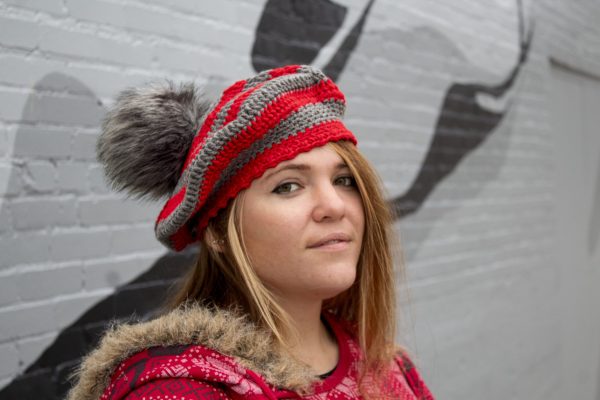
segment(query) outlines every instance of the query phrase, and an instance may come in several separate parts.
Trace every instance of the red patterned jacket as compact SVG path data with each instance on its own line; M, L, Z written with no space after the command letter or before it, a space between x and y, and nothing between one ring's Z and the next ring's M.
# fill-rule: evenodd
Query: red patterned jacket
M315 377L308 367L291 358L273 351L272 339L263 332L256 329L243 318L224 311L216 312L198 307L178 310L152 321L114 328L105 335L99 347L86 358L82 364L78 382L69 394L68 400L117 399L137 400L246 399L289 399L296 398L316 400L335 399L362 399L358 387L358 366L362 356L359 346L346 327L330 316L326 316L339 345L339 362L332 374L321 380ZM381 391L377 397L404 400L434 400L413 364L406 356L400 355L391 364L388 376L377 380L370 376L365 377L362 388L370 391L376 384Z

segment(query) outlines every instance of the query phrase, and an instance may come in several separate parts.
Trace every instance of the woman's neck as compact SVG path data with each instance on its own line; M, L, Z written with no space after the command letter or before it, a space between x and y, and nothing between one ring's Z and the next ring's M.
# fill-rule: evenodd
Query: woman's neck
M334 337L329 332L321 319L321 312L322 302L320 301L308 304L305 302L289 302L283 302L282 305L290 317L293 325L297 333L297 337L289 338L292 345L291 350L292 354L299 359L312 367L317 375L323 374L332 370L337 364L339 356L338 346Z

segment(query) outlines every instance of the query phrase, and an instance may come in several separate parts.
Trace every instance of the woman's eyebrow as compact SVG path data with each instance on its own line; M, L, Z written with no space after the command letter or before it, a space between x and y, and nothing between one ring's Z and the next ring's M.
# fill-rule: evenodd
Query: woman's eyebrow
M288 170L292 170L307 171L311 169L311 166L307 164L290 163L283 166L275 170L265 174L264 179L267 180L273 176L283 171ZM340 162L333 167L336 171L341 169L348 168L347 164L344 162Z
M275 170L265 174L265 180L267 180L273 176L281 172L288 170L298 170L302 171L309 170L311 169L309 165L305 164L301 164L291 163L280 167Z

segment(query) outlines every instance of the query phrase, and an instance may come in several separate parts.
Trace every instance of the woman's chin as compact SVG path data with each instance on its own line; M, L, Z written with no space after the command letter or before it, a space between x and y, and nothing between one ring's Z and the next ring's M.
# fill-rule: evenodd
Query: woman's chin
M335 281L330 281L318 287L314 288L313 293L315 293L321 300L325 300L333 298L347 290L354 284L355 278L355 274L348 274L348 276L337 276Z

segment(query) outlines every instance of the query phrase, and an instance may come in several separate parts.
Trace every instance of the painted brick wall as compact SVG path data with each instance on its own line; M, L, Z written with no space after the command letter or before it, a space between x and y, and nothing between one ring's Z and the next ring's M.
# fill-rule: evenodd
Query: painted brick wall
M255 67L287 62L308 62L334 73L348 100L347 124L356 132L361 148L379 169L392 203L405 212L397 222L408 270L408 287L400 286L403 305L401 340L412 350L425 378L439 399L600 399L600 298L593 289L600 283L600 244L593 242L600 225L600 158L598 132L589 124L576 129L578 121L593 121L598 107L567 107L571 104L590 104L600 89L600 6L591 0L538 2L498 0L437 2L418 0L272 1L228 0L201 2L186 0L0 0L0 398L9 397L15 382L27 378L36 391L58 393L66 387L62 381L77 359L68 350L80 355L113 316L149 313L194 254L176 258L154 240L152 226L161 204L140 204L108 190L93 151L103 115L121 89L152 80L196 81L212 96L232 81L255 73ZM566 239L584 233L590 245L584 249ZM581 139L582 146L568 151L565 135ZM309 36L315 26L320 32L304 42L289 35ZM588 154L580 170L575 168L583 150ZM572 181L583 170L590 179ZM560 121L571 121L559 132Z

